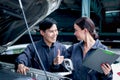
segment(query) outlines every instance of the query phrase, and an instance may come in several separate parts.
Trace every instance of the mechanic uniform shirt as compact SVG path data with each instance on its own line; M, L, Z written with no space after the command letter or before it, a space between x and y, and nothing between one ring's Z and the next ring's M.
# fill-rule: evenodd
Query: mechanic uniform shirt
M111 75L107 76L106 76L103 74L101 74L84 66L82 64L84 59L90 55L95 49L100 48L107 49L107 47L101 44L102 43L98 40L96 40L95 44L93 46L88 52L84 58L83 57L83 49L84 51L83 47L83 43L85 42L81 41L80 42L75 44L68 49L67 51L67 55L64 57L70 58L72 60L74 69L72 75L70 75L70 78L72 78L72 80L112 80L112 76Z
M21 63L29 67L40 69L44 70L43 69L41 65L40 60L39 61L38 56L39 54L39 57L40 57L46 71L51 71L49 72L55 71L59 71L58 68L60 66L56 65L53 65L53 61L55 57L56 57L58 52L57 52L59 48L62 56L63 55L64 55L65 52L63 51L67 51L66 50L65 46L64 46L60 43L57 42L53 43L51 47L49 48L46 44L43 39L42 40L35 42L35 45L38 52L38 55L37 55L34 48L32 44L28 45L26 49L25 48L24 52L21 53L23 54L19 54L21 55L17 58L16 62L17 60L17 63Z

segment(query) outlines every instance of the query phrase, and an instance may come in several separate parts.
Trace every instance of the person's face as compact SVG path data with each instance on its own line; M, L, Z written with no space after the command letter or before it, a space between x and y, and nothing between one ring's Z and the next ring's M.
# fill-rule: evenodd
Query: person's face
M74 30L75 30L74 34L78 40L84 40L85 32L84 28L83 31L78 25L74 24Z
M49 43L53 43L57 41L56 40L58 35L58 30L56 25L54 23L51 28L46 30L44 33L42 30L42 35L45 41L45 42Z

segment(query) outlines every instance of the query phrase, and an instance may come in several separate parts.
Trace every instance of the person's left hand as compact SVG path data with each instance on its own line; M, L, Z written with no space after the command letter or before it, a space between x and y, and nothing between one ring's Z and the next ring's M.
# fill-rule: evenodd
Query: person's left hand
M101 65L101 67L105 75L108 75L112 69L110 65L107 63L105 63Z

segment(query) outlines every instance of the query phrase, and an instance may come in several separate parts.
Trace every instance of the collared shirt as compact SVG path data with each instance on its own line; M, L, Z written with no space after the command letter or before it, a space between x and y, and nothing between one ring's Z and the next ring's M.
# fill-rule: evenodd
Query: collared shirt
M53 70L53 66L52 68L54 58L57 56L57 50L60 49L61 55L64 55L65 52L63 51L66 51L65 45L64 47L61 43L57 42L53 43L51 47L48 47L44 41L42 38L42 40L35 42L35 45L38 52L38 55L36 53L35 48L34 50L33 44L28 45L26 49L25 48L24 52L21 53L18 57L16 61L17 63L21 63L29 67L35 68L38 69L42 69L43 71L43 66L42 68L41 63L42 61L42 64L43 64L46 71L52 71ZM39 56L41 60L41 61L40 61L38 57Z
M69 76L73 79L71 80L112 80L111 76L106 76L103 74L99 73L93 70L91 71L89 70L92 70L84 66L83 66L82 62L83 64L83 60L91 54L92 54L92 52L98 48L101 48L106 49L108 48L104 45L98 40L97 39L95 43L92 47L87 53L85 57L83 57L83 51L84 43L85 42L81 41L80 42L75 44L68 49L67 52L67 53L65 57L70 58L72 60L74 69L72 75Z

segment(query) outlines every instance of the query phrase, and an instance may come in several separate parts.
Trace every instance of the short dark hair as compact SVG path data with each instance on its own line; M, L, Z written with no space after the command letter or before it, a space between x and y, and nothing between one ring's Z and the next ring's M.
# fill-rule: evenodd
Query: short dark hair
M57 26L57 22L52 18L45 18L45 19L41 21L38 25L39 25L39 29L45 31L47 29L51 28L53 24L56 24Z

